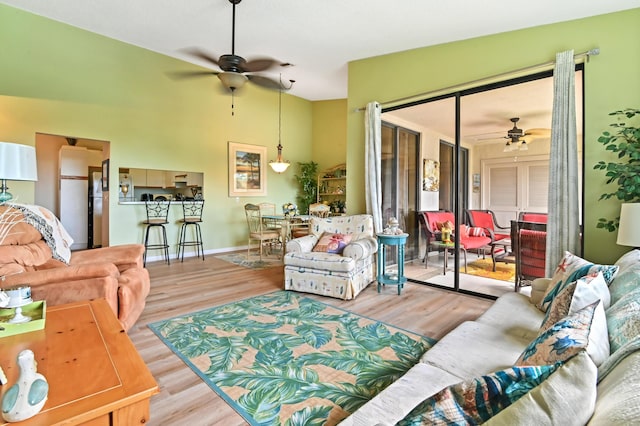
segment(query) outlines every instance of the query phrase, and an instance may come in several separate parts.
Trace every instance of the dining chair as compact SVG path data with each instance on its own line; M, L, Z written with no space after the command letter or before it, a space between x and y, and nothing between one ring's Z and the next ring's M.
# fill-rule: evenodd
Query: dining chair
M262 218L264 224L266 225L267 229L274 229L281 230L282 226L280 222L276 219L272 217L264 217L267 216L276 216L276 207L275 203L267 202L263 202L258 204Z
M325 218L330 216L331 208L327 205L323 203L314 203L309 206L309 214L312 216L316 217Z
M146 201L145 204L147 219L142 222L145 226L145 232L144 243L145 249L143 257L143 265L146 266L147 251L151 250L162 250L167 263L170 264L169 251L169 245L167 241L166 229L165 227L168 223L168 217L171 201ZM160 230L161 241L156 243L150 243L149 238L150 234L150 230L155 228Z
M182 201L183 217L177 222L181 223L178 246L177 258L184 260L185 247L196 247L196 257L198 258L202 252L202 260L205 260L202 236L200 224L202 221L202 217L204 204L204 200L190 200L188 201ZM193 228L193 240L186 240L187 236L187 231L189 227Z
M244 207L248 228L248 237L247 260L250 257L251 241L257 241L259 245L260 260L262 260L263 252L263 246L267 245L270 250L275 245L281 245L280 237L281 233L279 230L271 229L267 228L263 220L261 211L259 205L248 203Z

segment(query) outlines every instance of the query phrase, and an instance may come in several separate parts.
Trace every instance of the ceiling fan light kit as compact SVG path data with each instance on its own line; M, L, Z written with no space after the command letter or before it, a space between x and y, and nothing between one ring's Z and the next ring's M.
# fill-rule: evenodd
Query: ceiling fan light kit
M237 89L242 87L249 79L243 74L236 72L222 72L217 75L225 87L233 92Z

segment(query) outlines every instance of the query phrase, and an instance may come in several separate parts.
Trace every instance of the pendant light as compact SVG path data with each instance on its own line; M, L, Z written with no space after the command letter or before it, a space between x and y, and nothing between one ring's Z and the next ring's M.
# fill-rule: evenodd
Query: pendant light
M280 74L279 102L279 117L278 140L278 144L277 148L278 152L277 157L275 161L270 161L269 164L275 173L280 173L278 174L285 172L290 165L290 162L282 159L281 131L282 101L282 79Z

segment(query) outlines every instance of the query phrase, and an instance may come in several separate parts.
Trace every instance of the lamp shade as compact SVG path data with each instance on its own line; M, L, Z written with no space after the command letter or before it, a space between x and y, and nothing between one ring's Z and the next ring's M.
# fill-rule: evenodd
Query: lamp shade
M241 87L245 84L248 79L245 75L240 73L234 72L222 72L217 75L222 82L224 86L233 91Z
M0 142L0 179L8 180L37 181L37 168L35 148L33 146L4 142Z
M636 247L640 247L640 203L624 203L621 207L619 226L618 231L617 244L620 245Z

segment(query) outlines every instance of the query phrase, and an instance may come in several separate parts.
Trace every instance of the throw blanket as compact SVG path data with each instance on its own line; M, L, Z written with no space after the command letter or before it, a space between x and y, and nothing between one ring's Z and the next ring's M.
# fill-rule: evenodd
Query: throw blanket
M70 247L72 246L73 240L56 216L49 210L41 206L10 203L10 206L22 212L24 216L24 221L38 230L46 243L51 249L53 258L63 262L69 264L71 253Z

